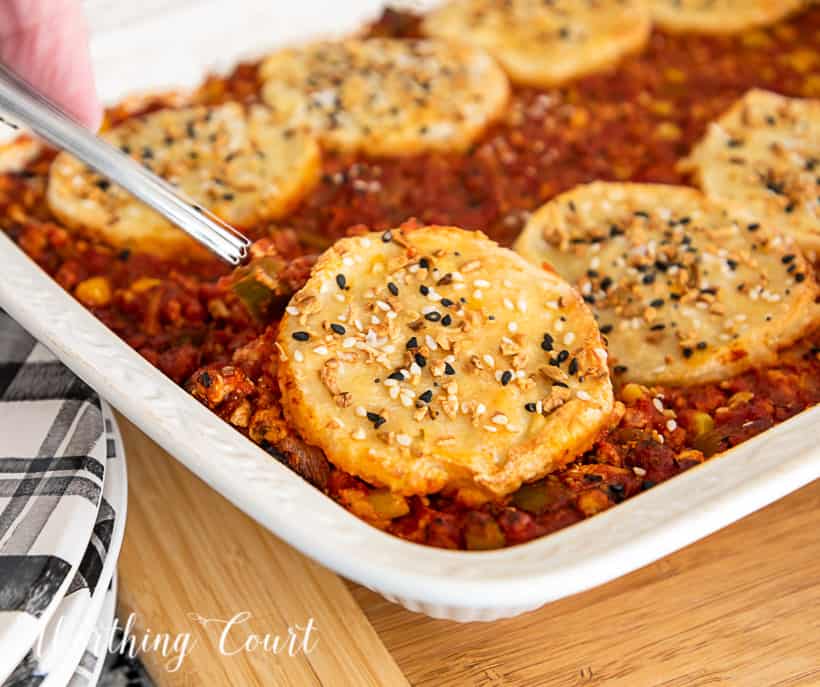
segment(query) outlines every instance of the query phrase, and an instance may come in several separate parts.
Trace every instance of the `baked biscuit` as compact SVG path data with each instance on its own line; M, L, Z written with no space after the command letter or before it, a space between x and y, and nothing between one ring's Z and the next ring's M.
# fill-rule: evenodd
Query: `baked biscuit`
M320 172L320 154L317 142L302 133L273 126L266 108L257 105L248 112L239 104L230 103L221 106L163 110L129 120L104 134L104 138L176 186L189 198L205 207L229 223L241 227L280 217L293 207L313 186ZM47 197L51 210L66 225L86 230L117 246L162 255L205 252L194 240L121 188L108 182L72 156L62 152L51 165Z
M721 380L749 368L775 362L777 350L796 341L820 322L820 308L815 302L819 292L811 269L791 238L773 232L739 207L715 204L695 189L663 185L595 183L565 193L543 206L531 218L514 248L532 263L552 268L575 285L595 312L607 340L616 381L635 381L647 383L692 384Z
M513 81L527 85L547 87L602 69L616 62L626 54L640 50L648 38L651 28L649 12L643 0L554 0L548 3L541 0L450 0L427 16L422 23L423 31L429 36L462 42L485 49L497 58Z
M654 22L668 31L677 32L692 32L716 34L738 33L751 28L772 24L806 5L806 0L649 0L651 14Z
M362 151L375 155L405 155L431 150L464 150L503 111L509 96L509 86L505 75L491 57L481 51L437 41L384 39L373 39L321 43L283 50L270 56L262 63L263 97L283 124L303 128L318 135L326 147L347 151Z
M278 335L280 388L286 416L306 442L320 447L338 467L370 482L407 495L457 490L464 499L480 500L513 492L520 484L556 470L592 446L600 432L608 426L614 405L603 342L591 313L572 287L554 274L543 272L478 232L437 226L415 229L399 229L340 240L320 257L306 286L292 298Z
M715 123L711 125L706 135L681 165L682 170L690 172L707 195L715 199L738 201L771 226L791 235L807 252L816 253L820 248L820 100L796 99L761 90L754 90L749 92Z

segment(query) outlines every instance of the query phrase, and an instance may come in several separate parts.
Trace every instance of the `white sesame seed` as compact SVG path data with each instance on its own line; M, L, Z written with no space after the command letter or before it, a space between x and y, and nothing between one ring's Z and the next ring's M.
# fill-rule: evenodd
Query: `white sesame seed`
M293 354L294 359L296 362L300 362L300 363L304 361L304 356L302 352L298 350L295 350Z
M390 398L394 400L398 398L400 392L400 388L398 386L394 386L389 388L389 394Z
M518 324L514 321L512 321L508 323L507 328L510 333L516 333L518 330Z
M669 419L666 424L666 427L668 431L673 432L677 429L677 424L675 420L673 419Z
M426 315L437 310L435 306L427 305L422 308L422 315Z
M319 346L315 348L314 347L314 352L319 355L323 356L328 354L328 348L325 346Z
M495 426L489 425L484 425L483 427L486 431L493 432L497 432L497 428Z
M504 307L509 310L513 310L514 309L514 305L512 301L508 298L505 297L503 300Z
M435 351L438 349L438 345L432 337L428 333L425 337L425 342L431 351Z
M298 316L300 313L299 309L294 306L287 306L286 311L289 315L294 316Z
M479 403L476 408L476 413L477 415L481 415L485 413L486 411L486 407L483 403Z
M517 432L521 430L521 427L517 425L513 424L507 424L506 429L510 432Z
M577 399L578 398L584 401L591 401L592 397L584 390L580 390L576 392Z
M483 361L490 367L494 367L495 363L493 356L489 354L485 354L483 357Z
M632 468L634 473L638 476L645 476L647 473L647 471L641 467L635 466Z
M413 362L410 366L410 372L411 376L420 376L421 374L421 369L419 365L415 362Z
M377 300L376 302L376 306L382 310L386 312L391 310L391 306L387 303L381 300Z
M359 332L363 331L363 325L360 319L355 319L354 321L354 325Z
M381 323L381 319L377 316L375 315L371 315L371 324L377 325Z
M492 422L499 425L504 425L508 424L509 420L507 416L501 413L496 413L491 419Z
M396 439L397 443L401 445L406 447L411 445L412 441L411 436L404 434L397 434Z
M477 299L481 299L483 298L483 294L481 290L477 289L472 293L473 298Z
M354 264L352 258L348 257L350 256L345 256L342 260L343 264L346 266L351 266Z
M478 280L474 280L473 285L477 288L487 288L491 285L489 281L482 279L476 279Z
M652 403L656 410L661 413L663 412L664 408L663 404L660 398L656 397L654 397Z
M365 407L361 406L357 406L355 410L356 415L360 417L366 417L367 412Z
M388 378L383 381L384 386L389 387L397 386L398 382L396 379Z
M536 413L541 414L543 410L543 404L542 400L538 400L536 403Z
M527 312L527 307L528 309L527 303L524 297L520 297L517 302L517 306L520 312L524 313Z
M364 429L362 428L357 428L352 434L352 438L355 440L364 440L366 437L366 433Z
M342 344L343 349L349 349L355 346L356 342L356 339L352 337L348 337L346 338L345 338Z
M391 310L392 311L387 312L386 316L388 320L391 320L396 318L397 317L397 313L396 312Z
M338 294L335 294L335 298L338 302L342 302L342 304L345 300L344 295L340 293L336 293Z
M573 332L569 332L564 335L563 341L565 345L570 345L574 342L575 338L575 334Z
M553 326L556 332L562 332L564 329L564 325L563 321L559 319L560 320L556 320Z
M408 407L412 406L414 404L414 400L412 396L402 392L401 397L401 402L403 406Z

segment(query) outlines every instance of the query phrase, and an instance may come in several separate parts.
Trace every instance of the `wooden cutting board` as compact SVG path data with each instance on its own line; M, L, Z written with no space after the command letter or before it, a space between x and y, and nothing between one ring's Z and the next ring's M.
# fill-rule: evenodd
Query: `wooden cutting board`
M200 641L177 673L166 672L164 660L153 651L143 657L158 686L197 685L240 687L247 685L354 685L456 687L526 686L541 687L692 687L723 685L758 687L820 686L820 481L712 536L629 576L518 618L487 624L461 624L434 620L407 611L305 559L233 507L121 418L128 462L130 500L127 531L120 566L120 617L135 612L139 629L153 632L192 632ZM313 653L292 657L251 651L226 658L218 653L219 630L202 628L189 614L225 620L244 610L254 615L234 637L286 631L288 626L314 618L318 641Z

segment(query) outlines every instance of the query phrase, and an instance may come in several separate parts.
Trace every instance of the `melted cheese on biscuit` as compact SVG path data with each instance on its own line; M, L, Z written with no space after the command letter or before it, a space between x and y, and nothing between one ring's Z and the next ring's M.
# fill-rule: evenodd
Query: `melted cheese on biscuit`
M599 70L616 62L627 53L638 51L645 43L650 33L649 13L642 0L555 0L551 3L540 0L451 0L427 16L422 23L426 35L467 43L485 49L497 58L514 81L527 85L549 86Z
M340 240L320 257L306 286L293 297L279 332L279 378L286 415L306 441L320 447L335 465L370 482L406 494L424 494L449 489L474 499L510 493L522 484L559 468L589 448L611 419L613 400L603 343L589 309L567 282L540 270L478 233L443 226L394 231Z
M691 171L706 194L716 199L741 202L768 224L794 237L805 250L815 253L820 250L820 100L793 99L762 90L754 90L749 92L709 129L708 133L682 165L683 169Z
M794 342L820 322L820 308L815 302L819 292L809 265L790 238L774 233L739 208L715 204L694 189L659 185L594 183L563 194L536 211L515 246L516 250L534 264L550 267L574 284L594 310L609 344L610 361L619 381L633 380L648 383L692 384L722 379L751 367L773 362L779 349Z
M653 20L668 31L724 34L741 32L747 29L772 24L793 12L805 6L805 0L649 0Z
M177 187L192 200L204 206L229 223L240 227L283 216L313 187L320 170L320 155L317 142L301 133L274 126L265 108L257 105L248 114L240 104L230 103L221 106L163 110L127 121L104 134L104 138ZM69 154L61 153L51 166L47 198L53 213L69 226L82 228L100 236L113 245L159 254L198 253L203 251L194 240L121 188L108 182Z
M488 125L501 114L509 96L509 85L503 72L487 54L468 47L427 40L374 39L322 43L279 51L263 61L260 72L264 81L262 96L283 124L304 128L319 136L326 147L348 151L361 150L375 155L412 154L430 150L461 150L469 146Z

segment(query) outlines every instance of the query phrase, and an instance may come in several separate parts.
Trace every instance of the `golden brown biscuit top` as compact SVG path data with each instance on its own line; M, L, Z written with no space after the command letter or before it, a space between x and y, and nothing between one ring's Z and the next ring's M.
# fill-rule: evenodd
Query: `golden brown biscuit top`
M306 440L321 447L334 463L363 478L408 493L428 493L448 486L503 493L556 468L586 450L609 417L613 404L604 346L589 309L569 285L554 275L542 272L480 234L441 226L410 231L398 230L341 240L321 257L307 285L291 301L278 338L283 357L280 380L286 412Z
M598 316L601 330L608 339L612 363L620 378L653 383L696 383L724 378L749 366L767 363L779 348L794 341L818 321L817 287L809 265L791 240L772 231L736 208L730 209L707 200L699 191L682 187L598 182L577 188L554 199L535 213L516 244L516 250L536 264L548 264L577 287Z

